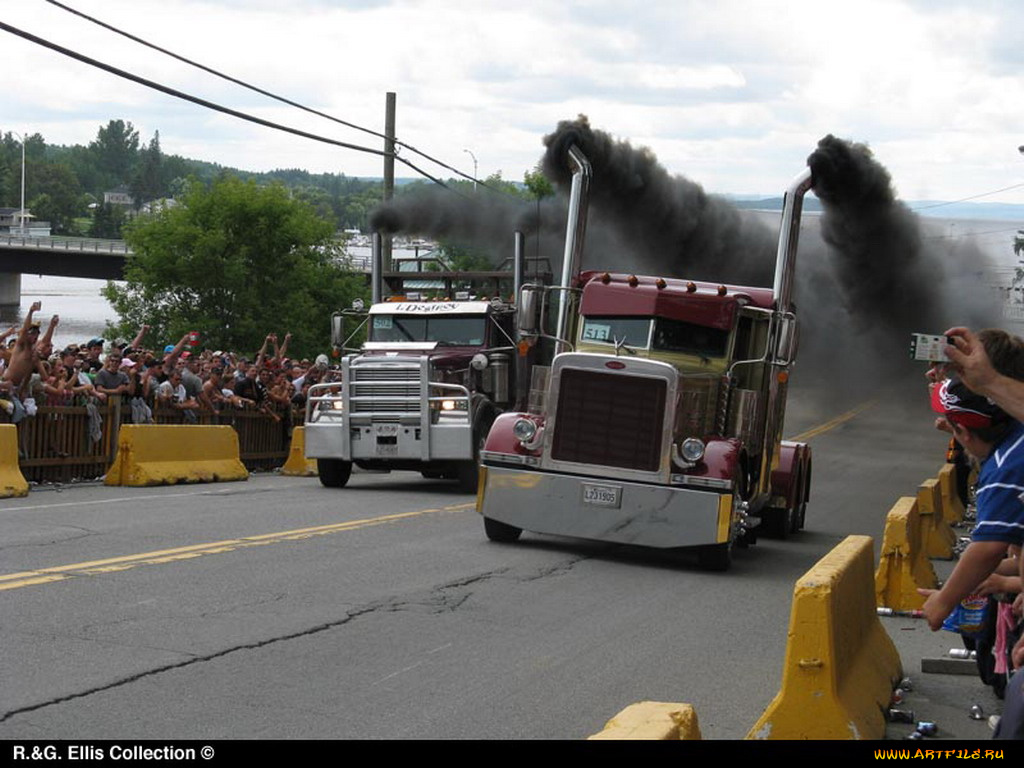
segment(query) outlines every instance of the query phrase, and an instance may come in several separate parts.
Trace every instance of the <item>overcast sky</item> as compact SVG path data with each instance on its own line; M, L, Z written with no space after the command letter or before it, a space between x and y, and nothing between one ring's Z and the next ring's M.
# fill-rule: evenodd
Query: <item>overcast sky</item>
M543 137L561 120L587 113L593 126L652 149L666 167L720 193L779 195L826 132L867 143L892 173L901 198L954 200L1022 184L979 201L1024 203L1024 141L1021 31L1024 27L1024 2L976 0L845 0L675 0L563 2L525 0L63 0L66 4L189 58L353 123L383 131L385 91L396 91L398 138L471 173L475 153L481 178L500 170L505 178L519 180L540 158ZM158 130L164 152L256 171L293 167L358 175L382 175L380 158L257 127L144 88L3 32L0 36L0 71L4 72L0 129L40 133L52 144L87 144L108 119L132 121L145 142ZM41 0L0 0L0 20L68 48L205 99L330 138L380 148L382 141L268 100L131 42ZM445 178L452 174L424 162L422 167Z

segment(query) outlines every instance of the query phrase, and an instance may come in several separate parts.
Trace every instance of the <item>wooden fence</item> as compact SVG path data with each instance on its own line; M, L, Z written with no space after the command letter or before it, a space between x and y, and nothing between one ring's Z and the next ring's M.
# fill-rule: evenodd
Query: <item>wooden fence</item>
M122 422L130 417L130 409L117 402L96 407L101 421L102 438L94 442L90 435L88 408L81 406L51 406L39 407L36 415L24 419L18 424L19 464L25 479L31 482L70 482L74 480L94 479L105 474L116 453L118 431ZM248 469L270 469L282 465L289 455L291 429L302 424L304 412L300 410L270 414L247 410L231 410L214 413L201 412L196 415L198 424L230 425L238 432L241 460ZM161 424L187 423L181 411L170 409L158 409L153 413L154 422Z

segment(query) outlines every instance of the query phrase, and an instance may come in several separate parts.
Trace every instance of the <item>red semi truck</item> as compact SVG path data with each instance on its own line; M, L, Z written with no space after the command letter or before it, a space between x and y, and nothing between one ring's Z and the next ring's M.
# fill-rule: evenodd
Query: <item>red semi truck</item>
M785 199L773 287L749 287L600 271L580 271L590 173L589 162L576 145L568 150L573 179L562 279L558 287L524 284L519 309L520 351L543 338L558 349L549 366L533 366L529 408L497 415L482 451L477 506L490 540L513 542L525 531L661 548L693 547L703 568L727 570L734 543L752 541L758 528L783 535L802 529L811 483L811 450L806 444L782 441L789 370L797 350L797 325L791 298L802 197L812 183L807 170L791 184ZM546 331L557 311L553 332Z

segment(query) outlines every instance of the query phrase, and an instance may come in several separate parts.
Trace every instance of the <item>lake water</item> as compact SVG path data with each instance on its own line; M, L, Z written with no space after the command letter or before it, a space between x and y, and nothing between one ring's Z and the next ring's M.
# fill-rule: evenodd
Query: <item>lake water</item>
M41 301L42 309L36 313L44 332L53 314L60 315L60 322L54 336L54 347L58 349L70 343L82 343L95 336L103 337L107 321L114 322L117 318L116 314L100 293L107 281L102 280L32 275L22 275L21 304L18 313L7 311L0 313L0 323L8 327L22 321L34 301Z

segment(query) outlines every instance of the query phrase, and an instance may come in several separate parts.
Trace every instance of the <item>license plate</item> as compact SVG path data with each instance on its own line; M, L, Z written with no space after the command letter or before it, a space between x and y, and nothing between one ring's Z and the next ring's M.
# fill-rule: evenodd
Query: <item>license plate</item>
M394 443L387 444L383 443L378 443L376 447L377 456L398 456L398 445Z
M599 506L603 507L618 508L621 506L621 498L622 486L617 486L582 483L582 500L585 505Z

